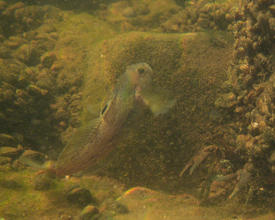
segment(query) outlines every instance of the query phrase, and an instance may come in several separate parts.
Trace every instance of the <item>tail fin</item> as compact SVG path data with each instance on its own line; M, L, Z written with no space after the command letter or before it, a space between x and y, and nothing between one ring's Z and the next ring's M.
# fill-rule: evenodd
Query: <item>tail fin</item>
M39 162L27 157L22 156L18 159L25 164L25 165L30 166L37 169L44 170L46 171L48 175L52 177L56 177L56 173L55 164L57 163L51 160L44 162L43 164L39 163Z

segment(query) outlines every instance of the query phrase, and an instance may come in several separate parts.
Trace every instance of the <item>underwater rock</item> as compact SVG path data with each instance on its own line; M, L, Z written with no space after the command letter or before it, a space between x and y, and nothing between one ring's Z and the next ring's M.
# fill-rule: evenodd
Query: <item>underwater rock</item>
M53 52L47 52L41 56L41 63L44 68L51 68L53 63L57 60L57 58Z
M28 85L28 87L26 89L28 94L35 97L42 96L46 95L48 92L48 90L40 88L39 86L33 85Z
M67 120L69 116L67 111L66 111L62 108L60 108L60 110L59 108L55 114L55 118L58 120L62 121L63 120Z
M135 11L132 7L128 7L123 11L122 15L123 13L123 16L128 17L136 17L136 15Z
M16 89L16 94L17 98L21 98L28 103L32 103L33 101L32 97L26 92L22 89ZM23 79L24 80L23 78L20 82L24 85L26 83L23 83Z
M197 22L197 26L198 25L203 28L208 28L210 25L210 21L208 19L204 18L202 18L200 17Z
M92 205L89 205L85 207L81 212L77 218L77 220L91 220L92 218L93 217L97 214L99 213L99 209L96 207Z
M37 35L37 31L30 31L23 33L24 40L25 38L27 41L31 41L31 40L35 39L35 38Z
M56 32L56 28L51 24L44 24L40 26L37 30L38 33L45 33Z
M44 173L43 174L39 174L35 176L35 190L42 191L48 190L54 187L55 187L55 183L53 179L51 177L50 178L48 174Z
M8 48L2 45L0 45L0 58L3 59L8 59L12 58L12 54L11 56L12 53L12 50L11 50Z
M19 144L18 148L16 148L8 146L4 146L0 147L0 156L10 157L11 158L19 156L23 151L23 147L20 145Z
M70 97L69 102L70 103L71 103L77 100L80 100L81 98L81 96L77 94L74 94ZM71 91L71 93L72 93L72 92Z
M58 61L54 61L54 63L52 65L51 70L56 72L65 67L63 65L60 61L56 60Z
M220 97L216 100L214 104L215 104L215 107L225 108L229 108L237 104L238 102L234 93L227 93L229 94L225 94Z
M18 143L14 137L10 135L6 134L0 133L0 146L10 146L15 147Z
M129 211L126 205L123 204L119 202L112 198L109 198L105 200L100 204L99 208L100 212L100 213L106 211L112 211L116 213L124 214L129 213Z
M76 128L80 126L81 122L81 118L79 113L71 113L70 119L70 123L72 127Z
M84 188L77 187L73 189L67 194L67 198L69 202L81 205L82 206L88 206L86 205L90 204L96 203L96 198L94 198L94 197L89 190Z
M15 49L21 45L17 42L14 42L9 40L5 40L2 44L2 45L11 49Z
M42 89L49 90L51 90L53 85L53 84L49 78L44 77L36 82L36 86Z
M275 4L271 5L268 7L271 12L275 15Z
M0 12L4 11L7 6L7 3L4 1L0 1Z
M14 58L24 63L26 63L30 60L32 51L32 49L28 44L24 44L20 46L12 55Z
M144 2L136 1L134 2L133 3L133 9L137 15L146 15L150 13L150 11L148 7L148 6L149 5Z
M4 165L10 163L11 163L12 159L8 157L0 156L0 165Z
M1 82L6 82L2 85L2 89L5 91L6 90L10 90L14 91L15 89L16 88L11 85L12 84L13 84L17 82L18 80L18 73L11 71L7 69L5 71L4 69L1 75L2 80L4 80Z
M6 102L10 102L14 100L16 98L15 93L13 89L7 89L3 87L5 86L2 86L2 92L3 100ZM8 85L7 83L4 85Z
M58 40L59 38L59 34L55 32L51 32L50 35L53 39Z
M18 37L20 36L11 36L10 38L9 36L9 41L13 42L18 45L25 44L23 43L28 43L24 38L23 40L22 36Z

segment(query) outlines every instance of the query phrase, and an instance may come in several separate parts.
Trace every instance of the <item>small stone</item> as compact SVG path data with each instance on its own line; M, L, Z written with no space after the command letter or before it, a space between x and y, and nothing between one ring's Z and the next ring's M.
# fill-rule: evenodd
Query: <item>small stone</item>
M146 15L150 13L150 11L147 4L142 2L138 2L138 1L134 3L133 8L136 14L141 15Z
M4 46L0 46L0 58L3 59L8 59L12 58L12 54L11 56L12 53L10 49Z
M86 206L91 203L95 203L96 201L96 200L93 196L88 189L77 187L70 191L68 195L67 196L68 201L74 203L76 203L80 205Z
M58 120L62 120L60 121L68 119L68 115L67 111L63 110L65 109L59 108L61 109L58 109L55 115L55 118Z
M58 33L54 32L52 32L51 31L50 36L56 40L58 40L59 36Z
M56 32L56 29L53 25L49 24L44 24L40 26L37 30L38 33L45 33Z
M47 94L48 92L48 90L40 88L39 86L33 85L28 85L28 87L26 89L28 94L32 96L41 96L41 95L43 96Z
M50 189L54 187L55 185L54 180L51 178L46 174L41 174L43 175L37 175L35 178L35 189L39 191L45 191Z
M274 15L275 13L275 4L274 4L270 6L269 5L269 9Z
M0 133L0 146L11 146L13 147L17 145L17 141L16 140L13 136L6 134Z
M29 41L33 40L33 38L34 40L37 34L37 31L30 31L23 33L24 40L25 39Z
M20 144L18 148L8 146L4 146L0 147L0 156L11 157L16 157L18 156L22 153L23 149L23 148Z
M136 14L133 8L129 7L128 7L123 11L122 15L123 13L123 16L128 17L136 17Z
M81 212L77 219L80 220L89 220L97 214L98 214L99 210L98 208L92 205L89 205L85 207Z
M51 68L54 62L54 61L58 60L57 59L54 53L52 52L47 52L41 56L41 63L44 68Z
M0 165L4 165L9 163L13 160L12 159L7 157L1 156L0 157Z
M4 9L7 7L7 3L4 1L0 1L0 10L1 12L5 10Z
M119 213L124 214L129 213L128 207L123 204L117 201L112 198L109 198L105 200L100 204L100 212L107 211L105 210L110 211L114 211L115 213Z
M227 93L229 94L225 94L221 96L216 100L214 104L215 104L215 107L228 108L229 108L237 104L238 104L238 102L234 93Z
M22 44L12 55L13 57L21 62L26 63L30 60L32 51L32 48L27 44Z
M210 26L210 22L209 19L203 18L200 17L197 22L197 25L203 28L208 28Z

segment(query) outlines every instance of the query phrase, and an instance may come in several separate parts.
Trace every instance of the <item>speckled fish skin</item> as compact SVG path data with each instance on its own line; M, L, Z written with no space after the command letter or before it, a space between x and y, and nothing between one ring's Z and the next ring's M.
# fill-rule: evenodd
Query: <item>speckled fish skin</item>
M86 143L75 152L75 154L70 157L66 157L67 152L70 147L70 141L64 149L59 158L56 165L56 176L62 176L76 173L96 164L107 155L114 150L115 146L112 142L119 132L121 128L127 121L127 117L135 105L137 100L136 96L136 92L147 86L150 86L152 82L151 78L152 70L148 64L144 63L139 63L127 67L126 71L119 79L119 80L113 89L109 100L106 106L102 110L99 119L95 122L95 126Z

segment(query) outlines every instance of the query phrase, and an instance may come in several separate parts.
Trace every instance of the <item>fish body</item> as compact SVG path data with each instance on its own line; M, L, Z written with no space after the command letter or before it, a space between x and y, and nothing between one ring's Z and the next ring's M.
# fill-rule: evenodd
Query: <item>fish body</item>
M124 130L130 122L129 118L136 114L136 110L145 106L149 107L153 112L156 115L165 113L175 103L175 99L169 91L157 88L155 94L152 85L152 68L146 63L137 63L127 67L125 72L119 79L117 83L114 87L109 97L105 102L101 109L99 117L83 125L75 132L70 140L61 153L56 163L45 169L52 172L57 176L63 176L77 173L98 164L112 152L117 147L117 141Z

